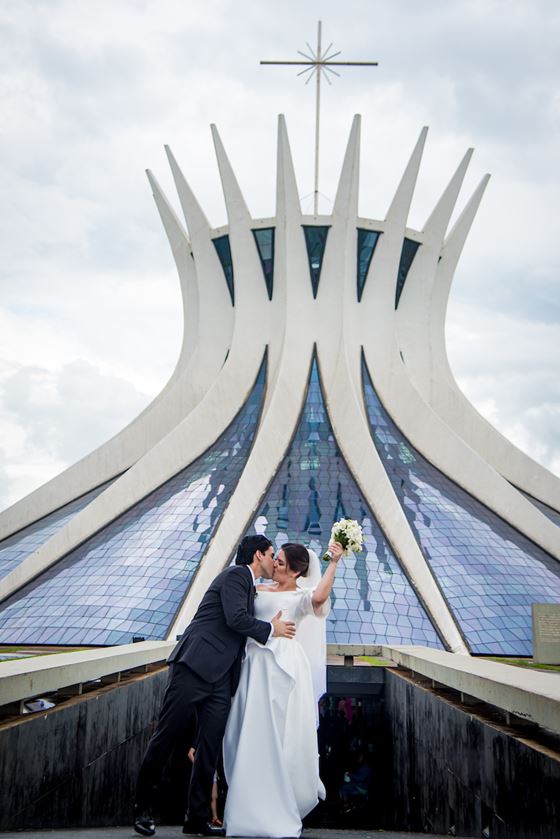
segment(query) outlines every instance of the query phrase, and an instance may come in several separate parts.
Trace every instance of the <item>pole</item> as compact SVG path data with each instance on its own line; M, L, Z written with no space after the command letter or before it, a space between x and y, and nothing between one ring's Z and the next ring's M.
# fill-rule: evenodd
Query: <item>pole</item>
M316 114L315 137L315 161L314 184L314 215L318 216L319 182L319 144L320 122L320 90L321 72L317 67L316 78ZM318 21L317 59L321 61L321 21Z

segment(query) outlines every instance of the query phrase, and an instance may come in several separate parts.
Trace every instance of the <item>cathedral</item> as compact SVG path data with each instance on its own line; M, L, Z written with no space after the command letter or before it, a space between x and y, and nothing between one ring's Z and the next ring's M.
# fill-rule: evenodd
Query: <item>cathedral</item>
M445 342L446 309L453 275L488 180L484 178L450 227L471 152L464 157L420 232L406 223L428 131L422 130L384 219L359 217L360 116L354 117L331 215L302 214L285 119L278 120L275 216L253 219L216 129L212 131L229 223L213 229L171 150L166 149L178 196L176 207L147 172L155 202L178 272L184 307L184 342L172 377L148 407L113 438L0 515L0 644L99 646L125 644L137 639L173 639L183 630L211 579L231 562L240 539L247 533L262 532L277 546L297 540L321 553L326 548L333 523L344 516L359 521L365 536L363 551L343 557L333 593L327 640L340 645L386 644L425 645L464 654L531 656L531 604L560 602L560 480L520 451L484 419L461 393L448 363Z

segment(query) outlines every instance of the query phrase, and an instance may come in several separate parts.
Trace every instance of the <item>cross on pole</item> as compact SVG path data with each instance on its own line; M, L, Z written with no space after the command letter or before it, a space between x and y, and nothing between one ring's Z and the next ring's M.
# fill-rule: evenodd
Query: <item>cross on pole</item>
M321 43L322 29L322 22L318 21L317 46L316 51L306 42L309 54L301 51L296 51L306 60L282 61L260 61L260 65L280 65L305 66L305 69L298 73L298 77L308 74L305 84L308 84L315 74L316 81L315 152L314 181L314 215L318 215L319 181L319 139L320 117L320 87L321 79L323 75L329 85L333 84L328 74L340 76L338 72L332 69L333 66L379 66L377 61L333 61L341 52L330 53L333 42L323 52Z

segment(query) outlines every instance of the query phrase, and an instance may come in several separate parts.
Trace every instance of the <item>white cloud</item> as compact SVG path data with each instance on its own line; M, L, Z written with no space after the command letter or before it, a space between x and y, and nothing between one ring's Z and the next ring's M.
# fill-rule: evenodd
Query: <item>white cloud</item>
M29 491L106 440L144 408L149 400L148 396L139 392L128 382L113 375L104 374L87 362L76 360L57 368L32 365L22 365L9 370L5 364L0 378L0 472L7 480L7 486L2 486L2 500L7 503L16 500L16 492Z
M404 0L352 0L342 5L334 0L244 0L242 16L234 0L49 0L24 0L0 5L0 92L4 116L0 136L0 188L4 197L0 230L0 418L4 456L0 453L0 504L21 495L115 432L162 387L173 367L181 341L181 302L175 272L144 175L151 167L174 202L174 193L162 146L169 142L214 225L225 223L225 214L207 124L217 122L253 214L273 214L276 114L286 113L302 195L312 190L313 92L290 68L259 67L260 58L290 58L315 36L317 18L324 20L324 37L343 52L341 58L379 59L379 68L346 70L324 94L320 190L332 200L353 112L363 112L361 213L383 218L422 124L432 126L410 221L420 228L468 145L478 148L465 183L461 206L486 171L494 174L461 262L452 293L449 334L452 364L469 397L521 446L557 472L560 460L557 419L559 367L560 259L556 242L560 202L560 109L557 46L560 36L560 8L554 0L425 0L421 5ZM96 389L96 404L84 396L83 385Z

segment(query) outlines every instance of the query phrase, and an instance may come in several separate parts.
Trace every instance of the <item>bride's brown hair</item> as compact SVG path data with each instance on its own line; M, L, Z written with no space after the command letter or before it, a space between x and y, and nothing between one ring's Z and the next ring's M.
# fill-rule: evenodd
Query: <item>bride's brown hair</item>
M309 565L309 554L307 549L304 545L297 543L286 543L281 546L285 556L287 564L291 571L296 572L303 577L307 576Z

